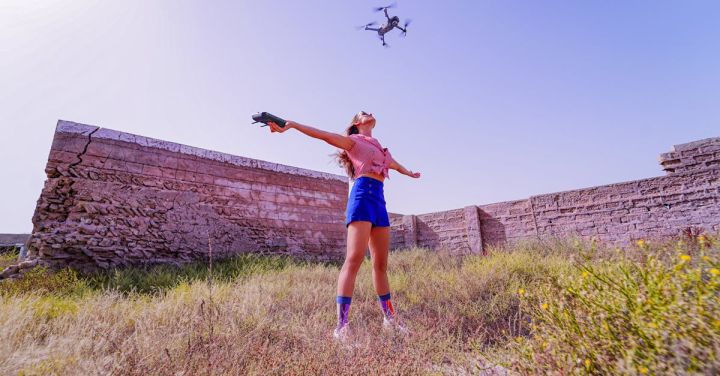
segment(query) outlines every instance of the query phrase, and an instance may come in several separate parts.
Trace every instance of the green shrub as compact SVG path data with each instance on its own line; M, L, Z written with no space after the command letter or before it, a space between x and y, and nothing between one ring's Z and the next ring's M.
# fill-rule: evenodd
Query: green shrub
M80 277L76 271L67 268L56 272L49 272L45 266L37 266L24 274L22 278L4 280L0 282L0 296L12 296L32 293L37 294L51 294L61 296L78 296L89 292L89 286L86 280Z
M16 249L13 251L2 253L0 255L0 271L7 267L16 263L19 255L19 251L20 250Z
M510 345L518 355L513 367L522 373L538 374L542 373L565 374L576 372L596 374L687 374L691 373L716 374L720 369L720 277L717 249L712 247L712 240L702 237L697 248L687 243L680 243L674 248L675 258L668 258L668 248L651 249L645 241L639 241L637 248L626 251L642 253L642 257L632 257L611 261L585 261L554 283L518 291L522 298L521 308L531 316L531 334Z

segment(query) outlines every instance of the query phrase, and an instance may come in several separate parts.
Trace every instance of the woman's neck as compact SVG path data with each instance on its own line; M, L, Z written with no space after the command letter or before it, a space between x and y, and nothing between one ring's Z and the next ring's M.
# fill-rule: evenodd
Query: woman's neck
M361 129L357 132L360 134L368 137L372 137L372 130L363 130Z

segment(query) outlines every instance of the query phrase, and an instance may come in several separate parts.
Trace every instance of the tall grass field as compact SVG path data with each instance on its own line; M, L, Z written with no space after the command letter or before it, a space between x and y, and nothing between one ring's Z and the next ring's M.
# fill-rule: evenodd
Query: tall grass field
M68 269L53 273L38 267L20 279L0 281L0 375L74 375L91 374L132 375L313 375L317 374L398 375L538 375L714 375L720 372L720 271L717 236L700 236L665 242L640 241L622 249L573 240L522 243L490 250L487 255L452 255L438 250L412 249L392 252L389 261L389 277L396 311L411 333L407 335L382 330L382 316L371 281L371 264L368 258L360 270L350 311L351 340L336 344L331 335L336 322L335 289L340 265L302 262L284 258L246 255L213 263L212 269L205 263L117 270L93 275L80 275ZM0 262L10 262L13 255L7 256Z

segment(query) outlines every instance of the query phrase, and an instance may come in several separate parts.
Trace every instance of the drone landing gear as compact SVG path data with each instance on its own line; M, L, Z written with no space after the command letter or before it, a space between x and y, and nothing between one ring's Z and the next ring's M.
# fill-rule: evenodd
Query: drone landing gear
M383 46L387 46L387 45L384 39L384 33L381 33L381 28L376 28L370 27L370 24L369 24L365 26L364 30L369 30L374 31L378 33L378 38L382 40Z

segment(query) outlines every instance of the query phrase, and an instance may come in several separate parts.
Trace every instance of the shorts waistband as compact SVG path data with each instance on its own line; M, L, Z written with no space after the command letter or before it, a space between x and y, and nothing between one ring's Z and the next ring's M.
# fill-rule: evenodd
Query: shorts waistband
M361 183L363 184L367 184L383 186L384 182L381 181L374 178L369 177L365 176L362 176L355 179L355 184Z

